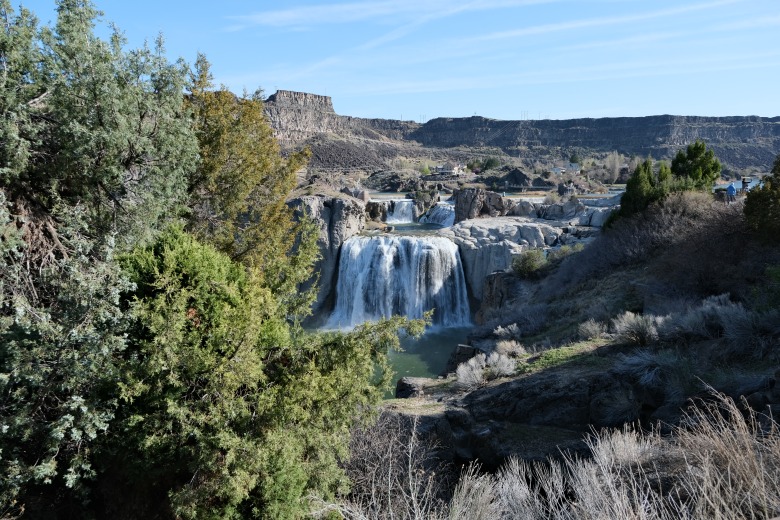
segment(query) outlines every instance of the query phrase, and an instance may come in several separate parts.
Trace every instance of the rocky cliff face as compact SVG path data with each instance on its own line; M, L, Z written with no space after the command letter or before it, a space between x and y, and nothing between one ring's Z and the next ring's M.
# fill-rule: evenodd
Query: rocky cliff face
M335 134L343 136L349 135L377 140L405 140L410 133L419 128L419 124L409 121L401 121L381 119L367 119L336 115L330 97L306 93L281 90L270 96L265 102L265 113L280 142L285 146L301 142L321 134Z
M524 201L515 201L485 189L470 189L457 190L453 195L455 206L455 225L439 232L454 241L459 247L466 277L472 296L481 301L484 294L484 284L491 273L509 269L515 256L530 248L546 248L574 243L592 238L603 224L615 206L599 207L589 207L574 200L558 204L537 204ZM607 198L607 202L618 202Z
M735 167L766 166L780 150L780 117L764 118L755 116L737 117L703 117L662 115L658 116L560 120L520 121L502 121L475 116L467 118L440 118L431 120L408 136L426 146L442 147L490 145L499 147L514 155L535 147L575 147L600 151L616 150L627 155L651 155L658 159L671 156L677 150L698 139L706 141L722 161Z
M306 196L291 200L288 204L295 209L296 216L300 218L304 213L316 222L320 230L318 244L322 257L314 266L315 272L320 274L317 298L312 307L312 321L315 326L324 321L331 310L332 304L332 297L335 287L338 265L338 257L341 246L346 240L362 231L365 226L365 202L349 197L343 197ZM310 287L316 280L311 280L304 289Z
M465 118L436 118L422 125L409 121L356 118L336 114L330 97L306 93L281 90L269 97L265 104L265 112L281 143L285 146L299 145L314 138L326 136L351 137L364 142L392 143L397 146L417 142L424 146L445 149L457 147L495 146L514 156L533 158L539 147L578 149L583 151L606 152L616 150L626 155L652 156L657 159L670 158L677 150L698 139L706 141L723 163L734 168L754 167L767 170L780 150L780 117L766 118L754 116L716 117L674 116L670 115L589 119L521 121L496 120L477 116ZM365 147L347 148L337 155L349 164L349 153L366 154ZM320 143L324 154L339 142ZM391 150L378 150L377 155L385 161L391 154Z

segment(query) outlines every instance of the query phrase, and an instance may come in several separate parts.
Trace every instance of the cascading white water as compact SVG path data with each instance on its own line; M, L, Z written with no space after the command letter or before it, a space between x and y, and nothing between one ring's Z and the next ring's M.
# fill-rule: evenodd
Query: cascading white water
M445 326L455 326L469 324L469 308L466 286L457 246L447 238L431 236L379 236L375 237L352 237L343 244L340 256L335 308L328 322L328 328L352 327L367 321L373 321L393 315L401 315L411 318L420 318L426 310L434 309L433 324Z
M414 223L414 201L410 199L403 199L399 200L391 200L387 212L386 223L394 223L398 224L405 223Z
M446 202L439 202L427 212L427 214L420 218L419 222L439 225L443 227L450 227L454 225L455 221L455 216L454 205Z

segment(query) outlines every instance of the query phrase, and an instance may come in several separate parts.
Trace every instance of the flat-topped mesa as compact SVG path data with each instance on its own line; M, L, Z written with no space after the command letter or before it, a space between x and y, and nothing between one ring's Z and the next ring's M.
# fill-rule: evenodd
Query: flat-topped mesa
M399 141L406 139L407 135L419 128L420 124L409 121L401 121L381 119L369 119L336 115L330 97L316 94L280 90L268 97L264 104L264 110L276 137L283 146L296 146L313 137L323 134L333 134L343 138L347 136L378 141L394 140Z
M289 108L302 108L335 114L333 107L331 98L327 96L301 92L283 90L279 90L267 98L266 103Z

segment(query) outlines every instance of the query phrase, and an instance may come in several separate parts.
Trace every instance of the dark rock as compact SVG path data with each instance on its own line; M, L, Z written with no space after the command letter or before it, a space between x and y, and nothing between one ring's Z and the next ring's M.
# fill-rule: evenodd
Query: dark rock
M454 351L451 354L448 360L442 375L454 373L459 365L467 361L481 352L481 350L470 345L458 344Z
M335 286L336 269L340 247L346 240L362 231L365 226L365 204L353 198L328 197L320 196L306 196L289 201L288 205L294 209L295 218L300 218L304 213L313 219L319 227L318 245L322 256L314 266L315 271L320 273L317 298L312 307L312 325L324 319L329 310L331 296ZM309 289L314 280L303 285L302 290Z
M472 219L482 216L494 217L507 215L512 209L514 205L511 199L506 198L497 193L479 188L467 188L454 191L452 198L455 202L455 223L459 222L463 220Z
M404 398L419 397L424 395L425 383L429 381L427 378L411 377L403 377L397 381L395 393L395 398Z

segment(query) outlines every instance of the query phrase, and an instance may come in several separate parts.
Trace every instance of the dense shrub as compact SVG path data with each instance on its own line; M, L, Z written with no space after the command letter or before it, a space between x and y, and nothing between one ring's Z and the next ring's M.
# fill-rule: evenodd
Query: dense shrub
M717 396L710 402L701 402L688 413L682 425L673 429L670 437L657 432L641 432L630 429L601 431L587 440L591 458L564 457L561 461L525 462L511 457L495 475L482 472L475 463L466 467L448 505L428 512L429 518L498 519L589 519L708 520L714 518L743 520L780 516L780 432L776 423L749 411L746 417L738 406L728 398ZM348 518L383 518L368 508L353 513ZM395 511L395 518L417 518L409 501L406 511ZM398 492L393 488L383 492Z
M627 311L612 320L612 328L618 340L634 344L641 346L645 346L658 340L658 331L657 327L662 320L654 316L637 314Z
M621 219L579 253L565 258L557 270L550 274L542 290L547 296L566 291L571 285L643 262L649 265L653 262L664 262L663 268L655 269L651 272L661 280L673 280L672 285L694 292L699 291L705 296L726 292L751 273L752 269L739 268L739 264L750 258L746 235L742 230L741 209L736 205L716 204L709 194L697 192L684 192L672 194L634 217Z
M587 340L597 338L603 335L607 330L606 326L602 323L590 318L578 326L578 333L581 338Z
M502 377L513 375L516 370L516 365L515 361L506 355L497 352L493 352L487 356L483 353L478 354L467 361L457 366L456 373L456 383L457 387L463 390L473 390L483 385L488 381Z
M532 278L538 275L547 262L545 251L543 249L536 248L525 251L513 259L512 267L514 272L521 278Z
M485 384L486 380L484 375L484 371L486 364L486 357L484 353L480 353L463 363L459 364L456 370L456 384L459 389L470 391L475 389Z
M457 474L451 466L439 459L439 447L430 434L424 434L417 420L385 411L381 413L376 422L366 425L357 425L351 430L349 455L341 464L350 480L351 485L348 493L341 495L339 502L323 502L320 506L320 514L325 517L329 511L336 511L346 519L376 520L392 518L422 518L434 520L442 517Z
M759 237L768 242L777 241L777 237L780 236L780 154L775 159L772 171L772 175L764 178L762 185L749 191L745 200L744 213L747 224Z

